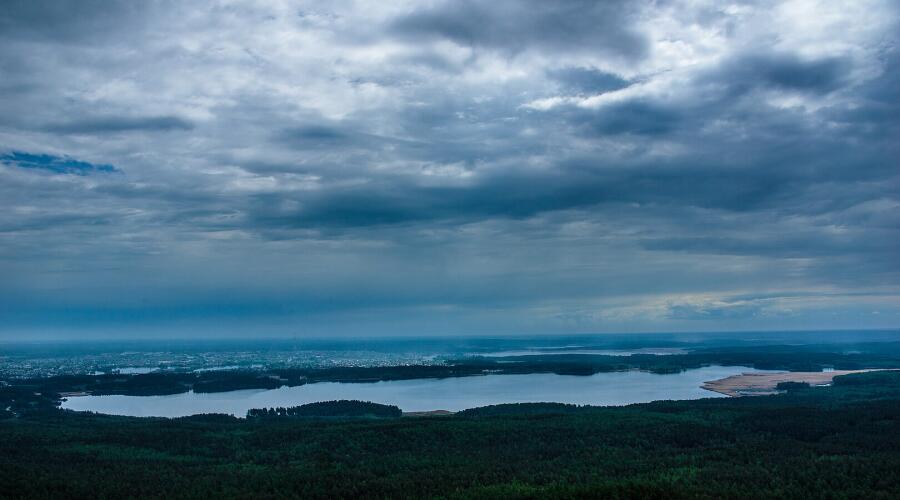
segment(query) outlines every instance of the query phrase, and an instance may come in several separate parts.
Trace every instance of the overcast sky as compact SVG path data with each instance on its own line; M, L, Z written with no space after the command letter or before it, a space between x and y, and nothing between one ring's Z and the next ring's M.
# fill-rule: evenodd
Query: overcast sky
M900 7L896 1L679 1L221 2L5 1L0 9L0 339L314 335L419 335L854 328L900 327Z

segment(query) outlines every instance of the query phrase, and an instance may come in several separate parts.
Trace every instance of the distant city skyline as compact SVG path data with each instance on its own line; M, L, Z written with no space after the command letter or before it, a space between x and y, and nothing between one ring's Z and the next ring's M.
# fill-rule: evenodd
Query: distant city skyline
M0 341L52 339L487 335L899 328L900 322L900 8L896 1L536 1L145 2L89 1L5 1L0 18Z

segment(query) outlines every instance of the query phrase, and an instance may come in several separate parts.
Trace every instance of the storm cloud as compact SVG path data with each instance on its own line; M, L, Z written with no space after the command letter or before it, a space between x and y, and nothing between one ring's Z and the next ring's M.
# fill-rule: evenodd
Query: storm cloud
M895 2L663 2L315 2L286 5L275 2L8 2L0 12L0 311L0 337L12 339L78 336L490 334L617 331L884 328L900 325L900 12Z

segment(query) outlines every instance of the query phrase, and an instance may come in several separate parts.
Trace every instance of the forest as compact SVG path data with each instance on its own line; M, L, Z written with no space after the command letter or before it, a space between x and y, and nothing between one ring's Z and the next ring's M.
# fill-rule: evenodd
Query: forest
M266 408L250 409L247 414L247 419L282 418L288 417L299 418L326 418L339 417L384 418L398 418L402 416L402 412L399 407L392 405L386 405L369 402L353 400L330 401L316 402L290 407Z
M131 497L214 498L542 498L567 497L648 498L900 498L900 372L873 372L836 377L832 387L787 387L786 393L770 396L658 402L620 407L597 407L550 404L497 405L439 417L371 418L367 416L240 419L222 415L205 415L176 419L117 417L57 410L52 404L34 405L35 411L0 418L0 498ZM360 403L331 403L325 413ZM20 401L30 398L19 389ZM4 387L7 402L12 388Z

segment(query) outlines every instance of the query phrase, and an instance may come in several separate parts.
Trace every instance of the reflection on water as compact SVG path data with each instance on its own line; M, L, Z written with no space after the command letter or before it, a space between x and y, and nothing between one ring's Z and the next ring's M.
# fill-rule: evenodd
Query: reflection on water
M202 413L227 413L243 417L250 408L294 406L311 402L342 399L354 399L396 405L405 411L425 411L441 409L454 411L493 404L523 402L554 402L597 405L620 405L666 399L692 399L723 396L700 388L703 382L747 372L759 372L751 368L712 366L675 374L660 375L637 371L602 373L591 376L575 376L550 374L494 375L438 379L422 379L368 383L320 383L269 390L246 390L207 394L186 393L162 396L125 396L119 395L71 397L63 403L63 408L120 415L176 417Z

